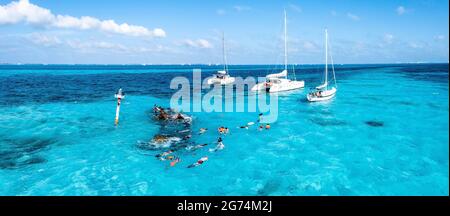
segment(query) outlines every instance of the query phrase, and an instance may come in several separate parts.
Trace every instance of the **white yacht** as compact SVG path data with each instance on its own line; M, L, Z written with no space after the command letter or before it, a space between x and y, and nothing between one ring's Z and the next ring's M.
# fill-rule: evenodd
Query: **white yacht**
M286 11L284 11L284 69L282 72L274 74L270 74L266 76L266 81L259 83L252 87L251 91L265 91L270 93L284 91L299 89L304 87L304 82L302 79L301 81L293 80L288 79L288 72L287 53L288 55L287 48L287 28L286 15Z
M307 97L308 101L313 102L328 100L336 96L337 91L337 87L334 68L332 55L330 55L333 75L334 85L330 89L329 85L328 74L328 33L326 29L325 32L325 74L324 83L316 87L313 91L308 94L307 93Z
M224 69L219 71L212 77L208 78L207 82L209 85L214 84L226 85L234 83L235 79L235 78L230 76L228 73L228 68L226 54L225 48L225 44L224 33L222 38L223 46L223 55Z

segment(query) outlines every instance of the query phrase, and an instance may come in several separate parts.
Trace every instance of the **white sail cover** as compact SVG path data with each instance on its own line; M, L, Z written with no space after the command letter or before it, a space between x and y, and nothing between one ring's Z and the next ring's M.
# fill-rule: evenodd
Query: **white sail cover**
M322 89L326 87L327 87L327 83L323 83L325 84L322 84L316 87L316 89Z
M287 77L287 70L283 70L282 72L274 74L270 74L265 77L267 78L274 78Z
M223 70L219 71L216 73L220 74L224 75L228 73L227 72Z

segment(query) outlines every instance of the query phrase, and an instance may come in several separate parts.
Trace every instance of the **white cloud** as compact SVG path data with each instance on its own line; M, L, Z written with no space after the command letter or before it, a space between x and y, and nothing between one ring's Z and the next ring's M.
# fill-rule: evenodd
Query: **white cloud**
M40 33L34 33L26 36L29 40L35 44L44 46L48 47L57 45L62 44L62 42L57 36L47 35Z
M351 13L347 13L347 17L355 21L359 21L360 19L360 17L356 15Z
M307 51L311 52L315 52L319 50L318 46L313 42L309 41L305 41L303 44L303 48Z
M300 13L302 12L302 8L300 6L293 4L289 4L289 7L294 11Z
M69 40L65 41L64 45L65 45L80 52L87 53L98 52L102 52L102 50L107 50L110 52L130 54L148 53L163 52L173 51L169 48L161 45L157 45L154 47L150 47L138 46L140 47L132 46L127 46L119 43L115 43L104 41L81 41L76 39L74 40Z
M215 12L219 15L225 15L226 13L226 11L222 9L219 9Z
M397 7L396 11L398 15L404 15L402 14L406 13L407 10L406 9L404 6L401 6Z
M393 42L394 38L394 36L392 34L386 33L383 38L383 41L387 44L391 44Z
M436 40L437 40L441 41L445 39L445 36L443 35L438 35L433 38Z
M68 40L65 44L74 49L80 50L82 51L100 49L112 49L118 51L126 51L127 49L125 46L108 42L102 41L92 41L86 42L78 40Z
M292 54L297 54L301 55L318 53L323 51L321 47L315 41L306 39L307 38L300 38L290 37L288 41L289 45L290 44L288 52Z
M187 39L185 40L184 40L183 44L190 47L199 48L207 49L212 48L212 45L208 40L202 39L195 40Z
M315 44L309 41L305 41L303 44L303 48L304 48L308 50L315 50L317 48Z
M0 5L0 25L5 24L14 24L23 22L29 24L47 27L76 29L85 30L98 30L104 32L140 37L166 37L164 29L156 28L152 30L142 26L132 25L125 23L119 24L112 20L100 20L94 17L86 16L80 17L80 18L67 15L55 15L48 9L40 7L29 2L29 0L18 0L20 1L15 1L3 6Z
M247 6L242 6L236 5L238 6L234 6L234 9L239 12L251 10L251 8Z
M410 42L409 45L409 47L416 49L424 48L425 46L426 45L414 42Z

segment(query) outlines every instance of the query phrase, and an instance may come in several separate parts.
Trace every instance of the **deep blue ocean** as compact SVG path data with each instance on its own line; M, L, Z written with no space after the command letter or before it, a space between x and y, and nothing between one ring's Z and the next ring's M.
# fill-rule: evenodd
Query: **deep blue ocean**
M244 130L238 127L257 119L258 112L239 112L187 113L194 118L189 132L193 138L183 142L188 146L206 143L207 147L192 152L183 148L173 153L182 160L172 168L169 161L160 161L154 156L165 150L153 150L141 145L161 133L168 133L167 128L151 118L153 105L168 106L170 98L175 91L168 87L173 77L182 76L192 79L192 69L200 68L204 79L219 70L221 66L193 65L150 65L0 65L0 186L0 195L445 195L449 194L449 64L396 64L392 65L335 65L338 90L335 99L322 103L308 103L305 98L309 88L320 84L323 73L323 65L296 65L296 78L305 80L305 89L279 94L279 117L269 130L258 131L256 125ZM280 65L233 65L229 68L231 76L264 76ZM119 127L113 126L116 106L115 91L121 87L127 95L122 102ZM222 139L226 149L216 152L209 152L219 136L216 129L222 125L230 128L230 133ZM200 166L191 169L185 168L205 155L210 159ZM209 128L205 134L198 134L199 128ZM173 129L170 135L179 136Z

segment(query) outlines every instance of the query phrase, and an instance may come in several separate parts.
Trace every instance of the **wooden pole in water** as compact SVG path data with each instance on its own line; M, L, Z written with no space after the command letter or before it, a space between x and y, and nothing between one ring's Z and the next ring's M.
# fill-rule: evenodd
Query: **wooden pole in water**
M115 115L115 125L117 126L119 122L119 117L120 109L121 99L125 97L125 96L122 92L122 91L121 87L115 95L115 98L117 98L116 117Z

